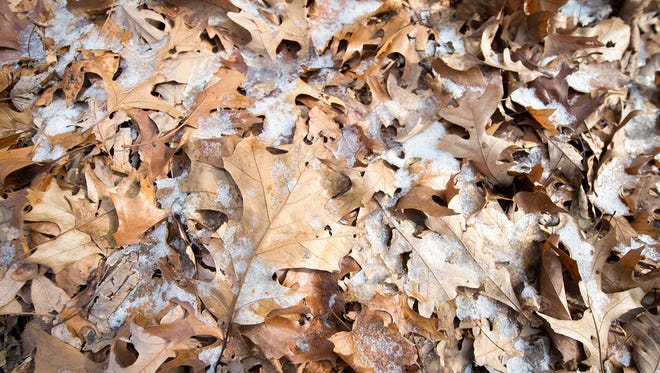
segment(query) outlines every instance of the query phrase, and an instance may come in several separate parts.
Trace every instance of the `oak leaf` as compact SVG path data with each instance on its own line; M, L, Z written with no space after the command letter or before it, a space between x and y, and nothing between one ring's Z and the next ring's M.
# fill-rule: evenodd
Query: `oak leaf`
M304 268L328 271L338 271L341 258L347 254L353 244L354 229L337 223L323 207L331 197L322 182L329 170L313 157L311 149L299 138L285 153L273 154L253 137L249 137L238 144L232 156L223 158L226 169L231 175L240 189L243 199L243 212L241 221L230 221L223 232L226 249L232 255L227 266L235 268L235 298L230 308L234 321L240 324L252 324L262 322L265 316L274 309L283 308L296 304L304 296L288 288L283 287L272 280L272 274L282 268ZM322 146L317 141L314 146Z
M24 217L25 221L32 222L31 228L35 231L55 236L52 240L41 243L34 248L34 252L26 261L33 262L49 266L57 273L67 266L86 256L101 252L89 235L79 230L77 226L78 222L68 201L65 194L53 179L48 185L44 192L32 189L28 190L27 198L32 208Z
M392 237L392 248L398 252L411 252L408 264L408 274L404 284L407 294L419 300L419 313L424 317L430 317L439 303L455 299L458 287L469 287L476 288L480 286L480 278L477 268L469 256L465 255L463 248L460 243L453 240L449 237L429 231L423 232L419 237L415 237L411 227L407 224L396 224Z
M55 337L31 325L27 330L30 333L36 344L36 353L34 357L35 364L34 371L47 372L73 371L90 372L103 370L105 364L98 363L90 360L77 349Z
M609 250L602 247L594 246L583 238L573 217L567 214L561 213L560 218L562 223L556 232L559 236L559 240L569 249L571 256L576 262L581 280L578 284L580 292L587 308L579 320L561 320L544 314L540 314L550 325L555 332L572 338L582 343L588 355L586 362L593 367L599 367L603 370L603 363L608 357L609 344L608 337L612 323L623 314L641 306L641 300L646 293L640 288L635 288L625 291L609 294L604 293L601 288L601 268L604 264Z
M176 356L176 352L172 349L174 344L164 338L153 335L148 332L143 328L134 324L130 324L130 331L131 335L129 341L134 347L138 354L137 359L128 366L122 366L118 361L117 357L121 352L116 343L110 351L108 370L116 372L120 371L125 372L136 372L155 371L169 358Z
M226 15L233 21L250 32L252 36L252 40L249 45L253 48L259 50L265 50L273 61L277 61L277 50L283 41L290 41L298 43L301 53L307 54L310 47L310 40L308 30L307 9L303 0L295 0L290 2L282 1L275 2L277 6L270 9L258 9L245 6L240 13L230 12Z
M502 82L494 81L489 83L482 95L477 92L467 92L462 98L458 107L454 108L443 109L440 113L443 118L466 129L469 135L468 140L456 134L449 134L442 137L438 148L449 152L456 157L473 161L478 170L484 174L492 183L503 185L511 184L513 177L507 173L512 164L501 159L502 151L516 144L501 138L489 135L487 129L491 116L496 110L503 93Z
M522 308L513 289L509 271L498 264L492 254L498 248L492 247L487 247L486 243L492 238L488 237L489 233L472 224L468 224L465 218L461 214L452 216L432 217L427 218L427 226L444 237L448 240L462 249L462 254L468 257L472 262L472 268L476 268L475 272L485 289L484 295L497 300L522 313ZM500 245L510 245L509 240L505 239ZM516 250L513 246L508 250ZM499 229L495 225L492 229ZM488 249L493 251L484 251Z
M143 234L150 228L167 217L170 213L169 210L163 210L156 207L154 203L155 197L155 189L152 182L145 178L140 181L140 190L134 197L113 193L109 194L116 209L118 220L118 230L113 234L116 244L121 246L131 244L139 243Z
M189 117L186 119L185 123L198 128L200 121L211 117L214 111L222 109L242 109L250 107L254 104L254 99L250 98L239 93L238 89L245 79L245 75L237 71L224 68L220 68L215 75L218 81L203 91L196 99L196 105Z
M150 9L141 9L124 5L115 8L113 13L115 21L119 24L125 25L132 34L138 35L148 43L152 44L161 40L167 36L171 30L171 26L167 20L160 14Z

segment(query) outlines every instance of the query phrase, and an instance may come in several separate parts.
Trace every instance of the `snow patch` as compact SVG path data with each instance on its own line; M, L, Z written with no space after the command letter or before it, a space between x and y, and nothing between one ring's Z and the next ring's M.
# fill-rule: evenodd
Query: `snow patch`
M492 322L500 310L496 302L487 297L479 294L475 300L474 295L459 294L456 299L456 315L461 321L466 320L478 320L487 319Z
M344 3L331 0L319 0L314 3L315 8L323 10L323 15L310 20L310 27L315 31L311 33L313 43L317 50L324 50L332 37L342 30L343 26L352 24L357 20L373 13L380 7L382 3L374 0L358 1L352 1L348 9Z
M568 16L576 18L581 25L584 26L588 25L596 21L602 20L609 16L612 11L612 9L608 2L601 0L569 0L566 4L559 8L559 12Z
M626 214L630 212L628 207L619 196L619 192L623 186L628 183L635 183L639 180L633 176L629 175L625 172L625 167L621 158L615 158L601 167L594 185L594 193L589 196L590 201L603 212L612 215L619 215Z
M511 93L511 99L515 102L525 107L530 107L537 110L542 109L554 109L553 114L549 116L549 119L558 125L569 125L574 123L576 119L573 115L571 115L563 105L558 102L553 100L546 104L544 103L537 97L533 88L520 88Z
M442 54L454 54L452 53L464 54L466 53L465 46L462 37L456 32L456 28L452 25L447 25L443 27L440 27L439 34L439 45L436 51Z
M210 117L200 119L198 123L198 128L193 133L193 137L200 139L218 139L225 135L230 135L236 133L236 130L233 125L230 114L221 110L219 110L212 113Z

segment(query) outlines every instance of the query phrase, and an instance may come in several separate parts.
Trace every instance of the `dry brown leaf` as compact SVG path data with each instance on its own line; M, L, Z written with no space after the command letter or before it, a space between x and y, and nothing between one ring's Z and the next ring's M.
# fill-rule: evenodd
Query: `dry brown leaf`
M2 280L0 278L0 307L3 307L11 302L16 296L19 291L23 286L26 282L14 278L14 275L17 270L16 266L12 266L6 271L4 271Z
M290 268L304 268L329 271L339 270L339 262L348 252L353 244L354 229L340 224L322 207L332 197L324 187L323 180L330 171L312 156L314 146L320 146L319 142L307 147L300 137L284 154L273 154L252 136L238 144L232 156L223 158L226 170L231 174L242 194L244 210L240 221L231 221L223 230L225 245L231 254L230 261L222 264L235 268L237 295L231 307L235 323L252 324L261 322L273 310L294 305L301 299L301 295L272 281L272 274L279 269Z
M64 291L43 275L33 279L30 289L32 291L30 292L36 313L43 316L52 315L61 313L64 307L70 298Z
M361 311L355 321L351 332L341 332L334 335L329 339L335 344L334 351L338 354L357 372L369 372L380 373L396 371L406 367L411 367L416 364L417 354L413 344L401 335L387 313L365 309Z
M130 337L128 340L133 346L138 354L137 359L128 366L123 365L118 361L117 356L123 353L117 344L113 345L108 359L109 363L107 368L109 371L134 372L156 371L167 359L176 356L176 352L173 350L174 344L163 338L151 334L141 327L134 324L130 324Z
M11 10L8 2L2 2L0 5L0 35L3 35L0 39L0 48L17 49L21 48L19 37L20 32L27 26L27 19L19 18L17 13Z
M478 268L464 251L460 244L443 235L430 231L424 232L417 237L413 236L413 226L396 224L393 232L391 248L397 253L410 252L410 260L408 264L408 277L404 286L407 294L419 301L419 313L424 317L430 317L441 303L454 299L457 295L457 287L464 287L479 288L481 279Z
M239 13L230 12L226 15L233 21L251 33L252 37L249 47L259 50L266 51L273 61L277 61L277 51L283 41L289 41L296 42L300 48L300 53L307 54L310 49L310 39L308 32L307 9L303 0L295 0L290 2L280 1L273 4L278 6L268 9L259 9L246 7Z
M116 23L123 25L133 34L138 35L148 43L152 44L157 42L168 36L171 30L171 26L167 20L160 14L148 9L142 9L131 7L126 5L122 5L117 7L113 8L113 17Z
M89 359L75 348L55 337L31 325L28 330L36 344L36 353L34 357L35 367L35 371L44 372L55 372L76 370L83 371L94 371L103 370L105 364L99 364Z
M582 343L588 355L586 362L591 366L603 369L604 361L608 358L609 342L608 337L612 323L623 314L634 309L641 307L641 300L645 294L642 289L636 288L616 293L608 294L604 293L601 288L601 267L605 261L608 249L601 247L595 247L583 238L572 216L565 214L560 214L562 224L556 231L560 240L569 250L572 258L576 261L580 276L579 289L587 307L582 316L579 320L561 320L544 314L540 314L550 325L555 332L572 338Z
M196 105L192 113L188 117L184 123L194 127L198 127L201 121L210 118L215 110L230 109L242 109L250 107L254 104L254 100L239 93L238 90L245 78L245 75L237 71L223 68L217 71L215 75L218 81L207 89L196 98Z
M0 153L0 181L3 185L8 184L15 184L17 180L12 180L11 175L32 165L38 165L39 163L32 161L34 148L34 146L23 147L23 148L7 150ZM24 180L20 180L22 185L25 181Z
M428 227L440 234L453 245L457 245L460 255L467 257L471 261L470 268L474 268L473 274L478 280L478 284L483 283L485 290L484 294L505 304L517 311L522 313L522 309L511 283L511 276L509 271L496 263L494 254L503 247L508 251L516 249L508 239L503 240L496 236L489 236L491 233L471 224L467 225L464 217L460 215L440 217L428 217L427 222ZM497 246L487 245L492 240L497 240ZM498 230L497 226L489 226L491 230ZM526 238L522 236L523 240L516 243L520 243ZM505 234L501 230L499 234Z
M52 268L55 272L59 272L69 265L89 255L102 253L98 247L92 240L90 236L78 230L73 229L65 232L54 239L41 244L34 248L34 253L26 259L27 261L46 265Z
M660 367L660 348L658 344L657 332L660 327L660 323L657 316L647 312L643 312L632 320L623 324L623 328L631 337L636 347L632 352L634 361L640 373L648 373L657 372Z
M467 159L473 161L476 167L494 184L507 185L511 183L513 178L508 172L511 164L501 160L501 155L504 150L515 145L511 142L488 134L487 129L492 114L496 110L502 96L502 87L499 81L490 82L483 94L475 92L467 92L460 102L460 107L442 110L440 114L445 119L466 129L470 137L466 139L458 135L450 134L441 137L439 148L449 152L456 157Z
M140 179L140 191L133 197L119 194L111 193L110 196L115 207L118 219L118 230L113 234L116 244L120 246L139 243L143 234L149 229L170 215L170 210L163 210L156 207L154 203L155 197L155 189L153 183L146 178Z

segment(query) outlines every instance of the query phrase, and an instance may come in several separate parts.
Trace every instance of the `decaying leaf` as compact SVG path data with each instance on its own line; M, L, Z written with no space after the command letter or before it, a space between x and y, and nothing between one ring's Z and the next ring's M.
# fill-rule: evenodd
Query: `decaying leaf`
M241 0L167 1L12 0L0 3L0 337L0 371L180 371L375 372L560 371L655 372L658 368L657 312L659 211L657 70L660 65L657 3L647 0L616 2L602 0L450 1Z
M329 338L335 346L333 350L348 361L352 368L359 372L386 372L399 370L404 367L411 367L415 364L417 357L416 351L411 343L397 332L395 324L391 322L391 317L385 313L365 309L357 317L351 332L340 332Z

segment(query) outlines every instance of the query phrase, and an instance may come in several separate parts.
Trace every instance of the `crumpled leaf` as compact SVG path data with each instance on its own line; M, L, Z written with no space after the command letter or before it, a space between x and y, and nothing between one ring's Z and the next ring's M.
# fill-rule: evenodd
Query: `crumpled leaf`
M334 335L329 339L335 345L334 350L347 361L356 372L386 372L397 371L404 367L408 367L414 365L417 359L417 354L413 344L401 335L387 313L363 309L354 322L352 332L341 332Z
M588 355L586 362L593 367L602 367L608 355L609 344L608 337L611 324L623 314L641 306L641 301L645 294L641 288L635 288L617 293L605 294L601 288L600 268L606 259L605 250L595 247L583 238L574 220L570 215L561 213L562 226L556 231L559 236L559 240L569 249L572 258L576 261L581 280L578 285L587 308L579 320L561 320L544 314L540 314L550 325L555 332L572 338L582 343Z

